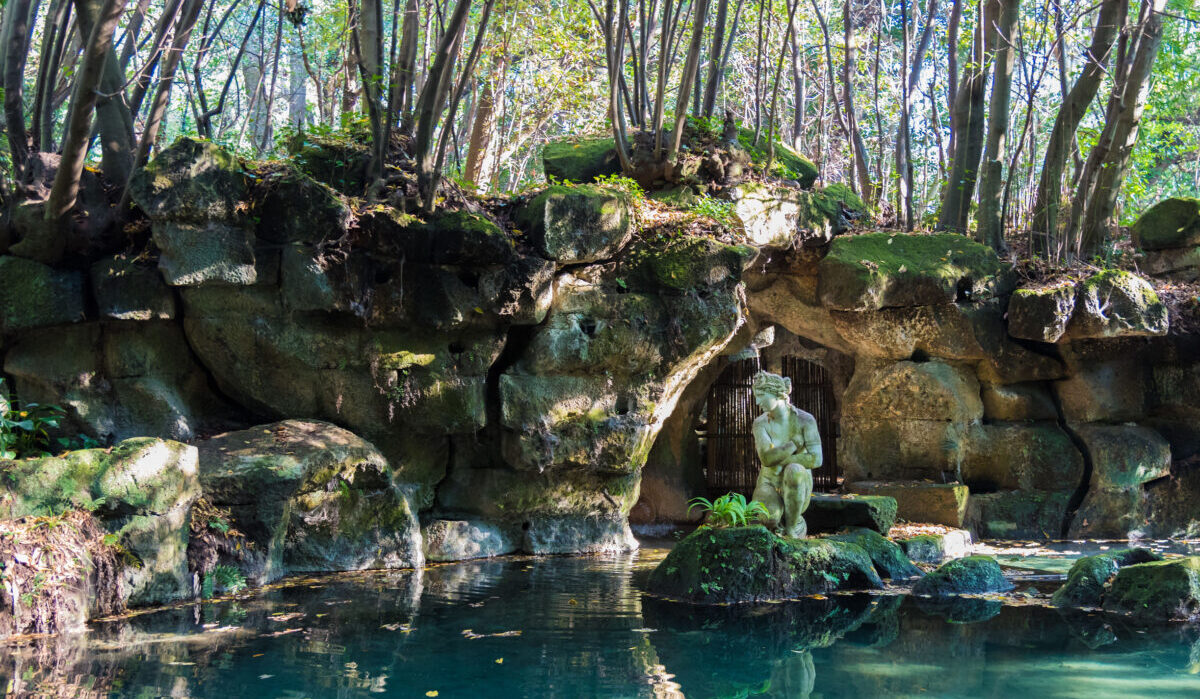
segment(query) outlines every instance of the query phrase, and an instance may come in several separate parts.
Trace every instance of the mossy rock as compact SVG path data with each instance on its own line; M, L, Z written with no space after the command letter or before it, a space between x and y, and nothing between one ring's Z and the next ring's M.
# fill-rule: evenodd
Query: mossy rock
M1066 583L1052 595L1052 604L1061 607L1101 607L1106 583L1124 566L1163 560L1160 555L1147 549L1135 548L1108 552L1093 556L1082 557L1073 563L1068 573Z
M1168 620L1193 620L1200 616L1200 555L1131 565L1120 568L1110 584L1104 599L1104 610L1125 613L1137 618L1149 621Z
M35 261L9 256L0 256L0 336L34 328L78 322L85 318L83 275L78 272L56 270Z
M200 223L211 221L232 221L244 219L249 192L249 179L238 158L213 142L182 136L133 176L130 185L131 197L152 220Z
M1075 308L1076 298L1075 284L1063 284L1056 286L1036 289L1028 288L1017 289L1010 298L1007 311L1008 334L1016 338L1025 339L1048 343L1057 342L1065 334Z
M1103 338L1165 335L1169 324L1167 308L1147 281L1129 272L1121 270L1106 270L1084 280L1077 287L1075 306L1067 331L1070 339Z
M627 243L633 234L631 206L627 195L617 190L589 185L574 186L560 184L550 186L517 211L516 219L543 257L562 263L591 262L612 256Z
M543 147L542 154L544 172L549 179L567 182L586 183L594 181L595 178L621 174L621 168L617 156L613 136L600 136L562 139L547 142Z
M839 590L880 589L882 583L865 551L855 544L829 539L783 539L760 526L726 529L700 528L676 545L651 574L646 587L651 593L695 604L723 604L787 599Z
M859 527L873 530L885 535L895 522L898 505L895 498L884 496L862 495L836 495L814 494L804 515L810 533L833 533L847 527Z
M972 493L968 500L966 520L966 525L973 535L980 538L1035 539L1057 538L1061 532L1069 501L1077 483L1063 483L1064 489L1059 491L1003 491L991 493Z
M1200 245L1200 199L1187 197L1172 197L1159 202L1142 214L1132 228L1135 241L1143 250L1153 251L1157 250L1181 248Z
M866 551L880 577L895 580L919 577L921 572L906 555L899 545L874 530L862 528L855 528L827 538L852 543Z
M843 183L834 183L824 187L821 191L828 199L838 202L842 207L855 214L861 215L867 213L867 206L860 196L855 193L849 186Z
M344 196L329 186L291 168L282 168L265 174L260 187L266 190L254 211L258 219L257 234L259 238L278 243L300 242L311 243L338 240L348 228L352 212Z
M740 280L744 266L756 254L754 249L747 246L727 245L708 238L696 237L685 237L663 243L642 241L628 249L618 268L619 279L638 290L683 292L698 290Z
M361 142L345 137L305 135L303 142L293 150L293 162L300 171L318 181L324 183L349 196L361 196L366 187L367 172L371 156L366 141Z
M1013 589L1014 585L1005 578L999 564L991 556L973 555L964 558L953 560L944 564L921 579L913 586L913 594L937 597L964 594L979 594L1005 592Z
M424 220L412 220L398 230L393 231L394 237L391 242L399 247L406 261L442 265L502 265L511 261L515 255L514 243L507 233L488 218L465 211L446 211L436 213Z
M952 234L919 235L879 233L835 237L826 256L819 264L818 295L824 305L837 310L875 310L887 307L933 305L980 299L1001 292L1008 281L1001 262L992 249L963 236Z
M783 143L776 141L775 145L773 174L790 179L795 179L800 186L807 189L812 187L819 175L819 171L813 162ZM759 146L754 146L754 130L743 127L738 127L738 142L749 154L753 163L760 167L764 167L769 156L766 143L762 141ZM765 132L761 135L765 142Z

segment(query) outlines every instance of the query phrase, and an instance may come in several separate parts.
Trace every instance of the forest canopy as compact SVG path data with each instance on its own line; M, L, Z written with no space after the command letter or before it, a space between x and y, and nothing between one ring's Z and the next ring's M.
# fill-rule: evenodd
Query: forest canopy
M118 218L131 208L127 186L134 171L181 135L210 139L249 161L293 158L310 142L339 143L369 148L366 183L355 195L378 201L403 168L415 175L414 209L431 210L444 181L483 196L510 194L544 181L540 155L547 141L586 135L611 136L621 171L647 186L678 180L684 129L703 130L775 158L776 142L812 159L823 183L845 183L868 204L876 226L964 231L1001 250L1016 242L1049 257L1107 255L1124 225L1161 198L1200 195L1200 11L1191 0L979 0L391 0L5 0L0 38L4 104L2 196L7 210L36 199L45 231L26 235L24 255L52 261L58 246L53 232L76 207L83 175L92 167L114 192ZM776 168L784 181L797 173Z

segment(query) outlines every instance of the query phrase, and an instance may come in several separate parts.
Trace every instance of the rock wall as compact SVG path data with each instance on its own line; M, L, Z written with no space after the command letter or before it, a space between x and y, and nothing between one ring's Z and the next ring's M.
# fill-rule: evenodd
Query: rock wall
M283 167L250 170L212 144L182 139L135 178L134 198L147 215L158 257L69 260L53 268L25 258L0 255L0 345L4 373L22 399L64 405L73 430L107 442L148 436L199 444L199 486L257 546L255 556L234 563L260 582L290 571L396 566L517 551L549 554L635 547L627 521L678 521L701 483L690 419L730 353L763 346L766 329L837 367L841 436L837 453L848 483L965 484L970 496L945 508L982 536L1035 537L1169 534L1200 518L1187 494L1200 487L1191 469L1200 448L1194 397L1200 384L1197 337L1170 333L1165 308L1144 280L1108 271L1071 285L1014 291L1017 280L990 250L958 235L840 234L849 197L832 191L782 193L774 210L764 189L744 188L735 208L765 246L732 245L684 230L639 229L628 196L607 188L557 186L500 212L511 228L465 210L419 219L388 206L362 207L325 184ZM346 458L317 457L335 443Z

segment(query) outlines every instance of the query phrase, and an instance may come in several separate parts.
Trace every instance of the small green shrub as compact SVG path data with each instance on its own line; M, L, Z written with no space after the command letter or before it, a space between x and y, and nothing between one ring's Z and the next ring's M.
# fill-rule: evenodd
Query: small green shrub
M770 514L765 505L758 501L748 502L741 493L728 493L711 501L702 497L693 498L689 503L688 514L693 508L700 507L702 512L706 514L705 524L717 527L728 527L745 526L759 519L769 518Z
M219 593L228 593L235 594L249 586L245 577L236 567L222 564L216 566L208 573L204 575L201 587L201 597L210 598Z
M636 205L641 205L645 199L645 192L636 180L619 174L598 176L594 179L596 184L623 192L629 197L630 202Z
M50 445L49 430L60 426L66 410L56 405L44 405L36 403L23 404L15 400L10 401L0 398L0 459L12 459L46 455ZM3 396L4 379L0 379L0 396Z
M735 206L733 202L718 199L705 195L698 199L690 208L691 212L698 216L708 217L728 227L734 227L737 222L735 214Z

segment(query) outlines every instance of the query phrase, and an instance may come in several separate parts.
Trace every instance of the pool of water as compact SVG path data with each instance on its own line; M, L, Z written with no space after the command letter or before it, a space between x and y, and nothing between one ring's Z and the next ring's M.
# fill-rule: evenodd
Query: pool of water
M10 696L271 698L276 697L871 697L1200 697L1200 627L1178 624L1141 628L1098 614L1064 613L1031 601L1017 605L976 598L945 605L903 596L874 595L838 596L751 607L691 608L647 597L640 592L647 573L665 552L646 548L633 556L514 558L439 566L421 571L377 572L291 580L237 599L183 606L95 624L87 634L23 647L0 648L0 676Z

